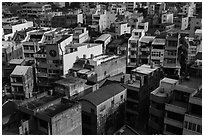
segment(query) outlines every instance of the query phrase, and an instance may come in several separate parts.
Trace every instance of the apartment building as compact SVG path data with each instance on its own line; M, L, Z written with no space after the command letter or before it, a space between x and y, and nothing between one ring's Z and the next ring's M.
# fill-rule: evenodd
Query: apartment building
M173 13L170 13L166 12L168 13L163 13L161 19L161 23L173 23L173 15L174 17Z
M94 43L102 44L103 50L104 55L106 53L106 49L107 45L111 42L112 38L111 39L111 34L103 34L100 36L95 40L94 39Z
M201 88L196 92L195 92L190 96L189 100L189 104L187 113L185 114L184 121L183 131L183 135L201 135L202 133L202 88Z
M191 94L195 92L195 89L191 88L181 85L176 85L172 93L172 97L169 100L165 105L165 111L164 125L164 129L163 134L174 135L182 135L183 133L184 121L185 115L188 110L188 105Z
M142 13L133 12L135 13L131 14L128 20L128 24L130 25L131 29L131 30L136 29L138 28L138 24L142 22L144 18L142 14Z
M198 29L202 29L202 19L200 18L192 17L188 20L190 20L189 24L190 22L190 35L189 33L190 37L194 37L196 29L197 30Z
M152 46L152 42L155 38L155 36L144 36L140 38L138 43L139 47L139 52L138 50L139 54L138 52L139 56L139 64L150 64L151 62L151 54Z
M139 47L138 43L140 38L144 36L145 34L144 30L140 29L134 29L132 32L132 36L130 37L128 41L127 54L127 73L130 72L129 69L133 68L139 64L139 60L138 55L139 57L138 51L139 53L138 47Z
M164 57L164 61L163 65L164 69L164 72L166 76L167 77L175 79L178 79L180 75L180 68L181 68L179 63L178 60L178 51L180 35L178 32L171 32L171 31L167 33L166 42Z
M74 75L74 73L79 77L87 80L88 82L95 83L99 82L103 80L108 77L122 73L125 73L126 71L126 58L125 56L107 55L104 54L93 57L93 55L91 58L87 59L83 58L77 59L73 66L69 71L70 74Z
M22 8L20 12L22 17L25 18L29 19L38 18L38 15L42 13L46 13L51 12L52 9L50 4L43 3L39 3L29 2L29 3L22 5Z
M148 31L149 27L149 22L141 21L143 22L138 22L138 24L136 28L137 29L143 29L146 33Z
M154 2L150 3L150 4L148 8L148 14L152 15L156 14L160 16L162 12L162 11L166 9L166 4L163 2L159 3L161 2L155 3L157 2Z
M89 41L88 29L87 31L86 27L78 27L74 28L73 38L73 42L76 43L83 43L87 41L88 39Z
M188 16L189 17L193 17L195 13L196 9L196 4L193 3L195 2L189 2L189 3L183 6L182 8L182 12Z
M125 102L127 98L126 95L126 88L117 83L113 83L113 84L108 85L101 88L85 96L80 99L80 103L82 104L82 128L83 134L94 135L110 135L117 131L119 129L124 125L125 117Z
M65 98L60 97L56 96L52 96L49 92L49 94L47 92L36 95L36 96L29 99L23 101L19 104L18 105L18 109L19 115L18 113L19 120L15 123L19 123L19 129L17 129L18 132L17 134L23 135L27 134L34 135L81 135L82 133L81 109L81 105L78 103ZM17 124L16 127L17 128Z
M165 107L165 103L168 101L172 91L174 90L175 85L178 85L178 80L176 80L168 78L165 78L160 81L160 86L153 91L151 92L150 97L149 117L149 122L148 124L149 128L149 132L152 134L161 134L163 133L164 125Z
M136 2L125 2L126 7L126 11L132 12L132 14L137 6Z
M155 65L159 66L163 66L164 58L164 51L166 43L166 40L161 38L155 38L152 43L151 56L151 60Z
M68 28L76 25L79 23L83 23L83 14L79 13L75 14L76 13L71 13L69 14L68 14L64 15L66 14L59 16L54 16L51 21L51 26L55 28L58 27Z
M31 66L16 66L14 70L13 71L10 76L11 88L11 93L13 94L15 99L19 99L30 98L33 96L34 80L33 74L33 70Z
M65 47L66 45L71 43L73 39L73 36L65 34L66 35L62 35L60 31L58 33L57 30L55 34L52 33L48 34L45 35L45 44L41 45L41 49L34 54L34 56L36 63L36 70L37 84L39 87L41 91L42 89L42 87L49 87L51 83L60 78L63 74L63 57L65 53Z
M127 22L116 22L115 31L116 35L119 36L120 36L127 33L131 33L131 28L128 24Z
M33 22L29 21L22 21L18 20L18 21L14 23L10 23L6 22L2 24L3 32L3 36L4 40L8 40L12 38L13 38L14 34L18 31L24 30L29 28L33 27Z
M141 66L131 71L130 78L126 84L125 82L125 86L127 89L127 100L126 109L127 107L126 116L127 124L133 128L140 129L144 129L146 128L148 123L149 107L149 103L150 93L154 90L159 86L160 79L162 78L161 71L159 67L156 67L144 64L144 65Z
M65 54L63 56L63 75L68 74L69 70L70 69L72 68L74 63L75 63L76 59L81 58L88 58L92 56L92 55L94 56L101 55L103 52L102 44L90 43L77 43L73 44L69 44L65 46Z
M177 28L181 30L186 30L188 28L189 24L189 17L188 17L185 15L181 13L177 14L177 16L173 18L173 23L175 24L175 28Z
M52 27L52 23L50 22L52 22L52 18L55 16L61 16L62 14L62 12L51 12L47 13L42 13L38 15L38 20L36 20L36 23L41 27Z

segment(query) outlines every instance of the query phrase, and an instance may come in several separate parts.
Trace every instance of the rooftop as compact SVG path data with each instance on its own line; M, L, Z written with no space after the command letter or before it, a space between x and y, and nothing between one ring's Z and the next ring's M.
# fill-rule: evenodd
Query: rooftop
M156 70L157 69L159 68L155 66L154 68L150 68L152 67L149 65L143 64L143 65L132 70L132 72L135 72L145 74L149 74Z
M28 3L22 6L25 7L34 7L32 8L37 7L41 7L45 5L50 5L45 3L44 4L42 3L38 4L40 3L35 3L32 2Z
M165 39L157 38L155 38L152 43L152 45L165 45L165 41L167 41Z
M87 82L83 79L76 77L68 76L70 77L68 77L64 79L59 80L54 83L65 86L69 86L75 84L82 83L84 83Z
M192 94L194 91L195 93L195 89L187 87L188 86L182 85L178 84L180 85L176 85L174 89L175 90L184 92Z
M25 59L13 59L9 61L9 64L15 64L19 65L23 63Z
M152 90L151 94L162 97L167 97L167 95L165 91L164 92L165 89L161 87L156 88L153 92Z
M30 66L16 66L12 73L10 74L13 75L25 75L28 69L32 67Z
M174 79L168 78L166 78L166 77L162 79L161 82L170 83L170 84L174 84L178 82L179 81Z
M86 100L90 102L94 105L97 106L105 101L109 99L117 94L118 94L124 90L125 90L125 88L119 84L117 83L112 83L112 84L102 87L96 91L95 92L91 92L91 93L81 98L81 100Z
M110 37L112 36L109 34L103 34L94 41L104 41Z
M155 37L156 36L144 36L140 38L142 39L138 40L141 42L148 43L153 41Z

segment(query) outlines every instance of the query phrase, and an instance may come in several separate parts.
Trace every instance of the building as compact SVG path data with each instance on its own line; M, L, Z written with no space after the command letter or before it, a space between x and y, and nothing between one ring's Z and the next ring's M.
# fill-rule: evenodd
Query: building
M193 3L195 2L189 2L189 3L183 6L182 9L183 14L184 13L189 17L193 17L196 11L196 4Z
M77 14L72 13L68 14L59 16L54 16L51 21L51 26L55 28L60 27L67 28L72 27L76 27L78 23L83 23L83 14L79 13Z
M14 23L7 23L9 22L3 23L2 28L3 26L3 34L4 32L3 36L4 40L8 40L12 38L17 31L19 31L27 29L33 27L33 22L29 21L18 21Z
M84 96L85 84L86 80L75 77L70 76L63 79L59 80L54 83L55 84L54 88L54 92L60 94L61 94L68 97L70 99L77 99L83 96Z
M202 29L202 19L200 18L193 17L189 19L190 21L190 36L193 37L194 37L196 29L197 30L198 29Z
M103 48L103 53L107 52L106 51L107 44L108 45L111 41L111 34L103 34L95 40L94 39L94 43L102 44Z
M133 13L136 7L137 7L136 2L125 2L126 7L126 11L128 11Z
M69 44L66 46L65 47L65 54L63 56L63 75L68 74L69 69L71 69L72 68L74 63L75 63L76 59L84 57L84 58L88 58L92 56L91 55L95 56L100 55L103 53L102 46L102 44L83 43L76 43L74 44Z
M138 43L139 49L138 47L139 60L139 64L150 64L151 62L151 54L152 46L152 42L155 38L155 36L144 36L140 38Z
M202 88L200 89L198 89L198 91L192 94L189 99L189 103L188 110L184 117L183 131L183 135L201 135L202 133Z
M143 29L146 33L148 31L149 27L149 22L147 22L141 21L143 22L138 22L138 24L136 28L137 29Z
M172 96L170 100L165 104L165 111L164 125L164 129L163 134L174 135L181 135L183 134L184 120L186 112L188 112L188 105L191 94L195 92L196 90L192 88L187 87L182 85L176 85L172 93Z
M120 73L125 73L126 71L126 58L125 56L107 55L103 54L101 55L95 56L87 59L83 58L79 59L77 59L73 66L69 71L70 74L75 75L75 74L79 77L87 80L88 82L95 83L99 82L103 80L108 77L116 75Z
M52 18L55 16L61 16L62 14L62 12L51 12L47 13L42 13L38 15L38 20L36 20L36 24L37 22L39 26L42 27L52 27L52 23L50 22L52 22Z
M165 78L160 81L160 86L153 91L151 92L150 97L149 117L149 125L148 123L149 128L149 132L152 134L162 134L163 132L164 126L165 108L165 103L168 101L172 91L173 91L175 86L178 85L178 80L176 80L168 78Z
M130 15L128 21L129 26L130 24L131 30L138 28L138 24L142 22L144 18L142 14L143 13L139 13L135 12L131 14Z
M175 28L177 28L181 30L186 30L189 26L189 17L187 17L187 16L182 14L178 14L177 16L173 18L173 23L175 24Z
M155 38L152 43L151 56L151 60L154 64L159 66L163 66L164 58L164 51L166 43L166 40L161 38Z
M18 99L31 98L33 95L34 81L33 74L33 70L31 66L16 66L14 70L13 71L10 76L11 88L11 92L14 96L14 98Z
M161 22L162 23L173 23L173 13L164 13L163 15L162 13Z
M161 15L162 11L166 9L166 4L163 2L160 3L158 2L159 3L153 2L151 3L150 4L148 8L148 14L152 15L157 14L159 17Z
M147 126L148 122L149 110L149 106L150 100L149 102L150 94L151 92L156 89L159 85L160 80L162 77L161 73L161 69L158 67L154 67L149 65L145 65L145 64L131 71L130 78L126 84L125 82L125 86L127 89L127 100L126 109L127 107L126 116L126 123L134 129L144 130Z
M103 87L85 96L80 99L80 103L82 104L82 128L83 134L100 135L107 134L111 135L124 125L125 110L125 106L124 104L127 98L126 97L126 88L117 83L115 83Z
M51 12L51 8L52 9L50 4L43 3L39 3L29 2L29 3L22 5L22 10L20 12L22 17L25 18L34 20L32 19L37 18L38 18L38 14Z
M166 40L166 44L164 54L164 60L163 64L165 76L170 78L177 79L180 77L180 63L178 61L178 47L180 46L179 44L180 34L176 32L168 32L167 35Z
M59 79L64 74L63 67L63 60L65 53L65 47L72 42L73 38L73 36L66 34L62 35L63 32L59 31L55 31L54 33L46 34L45 37L45 43L41 45L41 49L34 54L34 56L36 64L36 70L37 84L39 88L39 90L42 90L42 87L49 87L51 83Z
M139 52L138 47L139 47L138 43L139 39L145 35L145 34L144 30L140 29L134 29L132 32L132 36L130 37L128 41L127 54L127 73L130 73L129 69L133 68L139 64L139 60L138 55L139 57L138 50Z
M19 118L17 122L20 123L19 130L19 134L44 135L81 135L82 133L81 109L81 105L79 103L69 100L68 99L55 96L53 96L45 92L45 93L38 94L38 95L29 99L22 101L18 106Z
M74 29L73 38L73 42L76 43L83 43L89 40L89 36L88 31L86 28L87 27L77 27L75 28Z
M131 28L128 24L127 22L116 22L115 31L116 35L119 36L120 36L127 33L131 33Z

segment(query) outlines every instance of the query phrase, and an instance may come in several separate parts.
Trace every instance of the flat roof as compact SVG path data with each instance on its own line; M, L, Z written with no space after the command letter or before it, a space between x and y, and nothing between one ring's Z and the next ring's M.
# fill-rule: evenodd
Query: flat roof
M166 78L166 77L162 79L161 82L169 83L174 84L178 82L179 81L174 79L168 78Z
M141 42L148 43L153 41L155 37L156 36L145 36L141 37L139 41Z
M195 33L199 33L202 34L202 29L196 29Z
M60 113L72 107L77 103L72 101L71 101L67 99L62 98L60 102L55 104L50 105L49 107L39 112L39 113L44 114L50 117L56 116L55 115Z
M155 66L154 65L154 69L153 67L152 69L150 65L143 64L143 65L132 70L132 72L136 72L144 74L148 74L156 70L157 69L159 68Z
M94 41L104 41L110 37L112 36L109 34L103 34Z
M25 59L13 59L9 61L9 64L22 64Z
M91 70L88 69L81 69L83 70L79 70L78 73L85 74Z
M107 100L119 93L123 91L124 90L126 89L121 85L118 83L113 83L111 84L110 84L106 86L102 87L94 92L92 92L85 96L80 99L82 100L86 100L90 102L94 105L97 106Z
M76 77L68 76L70 77L68 77L64 79L59 80L54 83L65 86L69 86L74 84L83 82L84 84L86 81L86 80Z
M152 45L165 45L166 41L165 39L157 38L155 38L152 43Z
M179 85L181 84L177 85L176 85L174 89L175 90L184 92L192 94L192 93L196 91L196 89L188 87L184 85Z
M150 93L156 96L163 97L167 97L167 95L165 91L164 92L165 89L161 87L156 88L154 91L153 91Z
M12 73L10 74L13 75L25 75L28 69L32 67L30 66L16 66Z

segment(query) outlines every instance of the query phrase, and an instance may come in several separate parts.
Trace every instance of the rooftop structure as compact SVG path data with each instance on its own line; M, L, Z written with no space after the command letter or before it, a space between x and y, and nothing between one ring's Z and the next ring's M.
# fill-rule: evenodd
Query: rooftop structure
M28 72L26 71L32 66L16 66L12 73L10 74L13 75L24 75Z
M135 72L143 74L149 74L153 72L159 68L159 67L150 68L152 67L149 65L143 64L143 65L132 70L132 72Z

